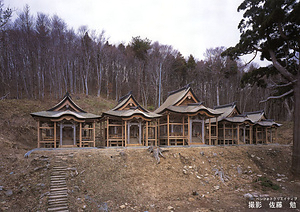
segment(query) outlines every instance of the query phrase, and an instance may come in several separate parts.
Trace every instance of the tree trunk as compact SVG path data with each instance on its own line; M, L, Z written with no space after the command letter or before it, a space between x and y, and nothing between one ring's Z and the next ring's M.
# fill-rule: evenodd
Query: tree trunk
M300 73L298 73L297 78L297 82L294 87L294 97L295 101L294 116L294 122L293 141L293 146L292 161L292 165L291 170L294 176L299 178L300 176Z
M217 87L217 91L216 89L217 95L217 106L221 105L220 104L220 99L219 88L220 82L218 79Z

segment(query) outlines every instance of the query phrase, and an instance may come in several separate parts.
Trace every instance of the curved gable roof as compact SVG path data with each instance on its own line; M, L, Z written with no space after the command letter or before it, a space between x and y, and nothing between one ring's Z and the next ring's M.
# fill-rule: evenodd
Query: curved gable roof
M31 114L32 117L42 118L53 119L57 120L63 117L70 116L81 120L90 119L96 119L100 118L100 116L90 113L88 113L79 107L72 99L68 92L67 92L63 98L60 102L50 109L46 111L43 111L32 113Z
M61 110L64 106L71 107L74 111L79 112L87 113L77 105L72 99L68 92L67 92L64 97L60 102L50 109L46 111L57 111Z
M214 106L214 110L219 111L217 112L222 112L222 114L218 119L218 121L220 121L227 118L232 117L234 113L235 110L238 114L239 115L240 113L236 105L236 102L234 102L227 104L218 106Z
M108 115L106 116L111 116L125 118L130 118L134 116L137 116L142 117L146 119L150 119L157 118L161 117L161 115L151 112L150 112L141 106L135 99L131 92L128 93L128 94L120 98L116 106L112 109L108 111L104 112L103 111L102 117ZM127 105L131 103L135 104L133 106Z
M174 106L180 102L180 101L184 100L189 92L190 92L194 99L198 102L200 102L199 101L190 87L189 83L188 85L184 87L174 91L170 92L167 98L163 104L153 112L158 113L162 113L167 108L170 106Z

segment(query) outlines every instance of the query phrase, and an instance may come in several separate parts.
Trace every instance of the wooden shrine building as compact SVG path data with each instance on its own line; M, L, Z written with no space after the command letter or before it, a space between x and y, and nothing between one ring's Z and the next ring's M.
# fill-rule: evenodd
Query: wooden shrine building
M200 145L206 143L210 145L216 143L218 136L217 134L218 130L218 126L217 122L213 123L209 121L206 125L206 119L216 118L214 119L217 120L217 117L221 115L222 113L212 109L205 107L197 98L189 85L188 85L180 89L169 93L168 97L162 105L157 109L153 112L163 115L159 120L158 130L159 134L159 145Z
M101 140L105 142L105 143L101 145L109 147L112 146L146 146L157 145L157 126L158 120L161 116L161 115L151 112L142 107L135 99L131 92L119 99L118 104L112 109L108 111L103 113L101 118L100 123Z
M277 132L277 128L282 125L277 123L272 120L266 118L264 111L248 112L241 114L237 107L235 102L229 104L217 106L213 107L217 111L222 112L222 115L218 119L218 145L239 144L255 144L272 142L276 142ZM211 119L211 123L215 123L217 121L215 119Z
M77 105L74 102L68 92L63 99L56 105L52 108L46 111L31 113L31 115L37 122L37 134L38 148L42 147L46 148L69 147L95 147L95 123L101 117L96 115L86 112Z

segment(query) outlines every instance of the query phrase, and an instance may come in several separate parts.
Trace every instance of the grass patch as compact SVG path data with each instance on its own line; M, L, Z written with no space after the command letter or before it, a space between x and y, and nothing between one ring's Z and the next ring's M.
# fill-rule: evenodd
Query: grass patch
M274 190L278 190L281 188L276 184L271 181L271 180L266 177L260 177L256 179L255 182L260 182L260 185L264 188L272 188Z

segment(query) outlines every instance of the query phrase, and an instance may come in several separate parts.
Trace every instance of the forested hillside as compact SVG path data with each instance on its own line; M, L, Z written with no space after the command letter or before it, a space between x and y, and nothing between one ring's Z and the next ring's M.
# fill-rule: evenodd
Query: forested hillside
M190 83L198 98L206 105L211 107L236 101L241 112L265 109L268 117L279 120L291 119L293 110L291 98L275 100L260 104L259 102L267 98L271 92L264 83L262 87L252 86L247 82L241 85L241 80L244 73L253 71L257 65L251 64L247 66L238 60L234 61L220 55L227 47L216 47L208 49L204 54L205 60L197 60L198 55L191 55L186 58L177 50L172 47L149 39L136 36L127 44L123 43L115 44L111 43L103 30L101 33L83 26L76 30L71 28L59 17L55 15L51 16L43 13L31 14L29 5L17 13L17 18L11 19L10 11L1 4L0 47L0 97L21 99L26 98L32 99L61 98L66 92L98 96L115 100L131 91L142 104L150 109L158 108L159 101L159 80L161 75L161 103L165 100L169 92ZM269 82L276 81L276 75L266 81Z

